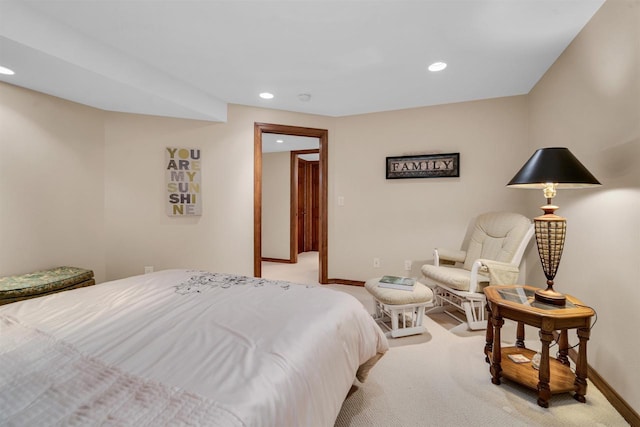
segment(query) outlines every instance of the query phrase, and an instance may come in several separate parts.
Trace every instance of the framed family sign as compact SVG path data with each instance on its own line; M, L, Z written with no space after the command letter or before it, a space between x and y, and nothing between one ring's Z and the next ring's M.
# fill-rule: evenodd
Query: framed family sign
M460 176L460 157L459 153L449 153L447 154L438 154L418 155L391 157L386 157L386 179L423 178L456 177Z

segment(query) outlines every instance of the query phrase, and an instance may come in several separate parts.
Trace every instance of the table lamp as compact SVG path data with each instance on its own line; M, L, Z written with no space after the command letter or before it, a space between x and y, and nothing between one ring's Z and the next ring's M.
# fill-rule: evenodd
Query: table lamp
M543 189L547 204L541 207L545 214L534 219L536 241L539 255L547 281L547 288L536 291L535 296L536 301L559 306L564 306L566 302L566 297L553 289L554 279L560 262L566 235L566 219L555 214L558 206L552 205L552 200L556 195L556 189L567 189L592 187L601 184L567 148L559 147L538 149L510 181L507 185L509 187L531 189Z

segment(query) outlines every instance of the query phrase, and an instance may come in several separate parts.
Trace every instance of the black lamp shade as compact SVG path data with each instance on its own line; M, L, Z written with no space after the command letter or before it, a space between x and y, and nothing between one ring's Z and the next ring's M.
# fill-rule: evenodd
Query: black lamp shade
M571 152L567 148L559 147L538 149L511 180L506 186L518 188L544 188L546 183L552 183L557 184L557 188L574 188L589 187L601 184Z

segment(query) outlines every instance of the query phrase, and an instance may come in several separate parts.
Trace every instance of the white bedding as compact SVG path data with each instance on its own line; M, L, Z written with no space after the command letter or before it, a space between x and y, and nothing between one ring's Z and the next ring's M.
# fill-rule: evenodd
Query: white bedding
M176 388L211 403L226 415L197 425L229 426L229 419L238 420L238 425L279 427L332 426L360 366L376 359L389 348L384 335L367 312L356 299L346 294L317 286L306 286L230 275L181 270L167 270L1 306L0 317L30 330L38 330L72 348L79 353L127 375L170 388ZM0 383L0 405L11 403L14 390ZM0 365L0 378L7 374L8 365ZM3 341L9 339L0 335L0 353L7 347ZM361 372L363 380L367 370Z

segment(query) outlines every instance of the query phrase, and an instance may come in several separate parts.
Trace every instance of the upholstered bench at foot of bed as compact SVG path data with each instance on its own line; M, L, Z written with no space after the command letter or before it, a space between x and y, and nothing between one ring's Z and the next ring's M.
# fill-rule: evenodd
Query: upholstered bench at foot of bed
M430 288L420 283L416 283L413 291L400 290L378 287L379 277L365 282L365 288L373 297L375 301L375 317L378 323L390 330L390 335L394 338L423 333L426 329L423 325L425 307L429 307L433 306L433 293ZM388 326L385 320L390 320L391 326Z
M53 269L39 271L22 275L10 276L0 278L0 305L6 304L26 299L33 298L57 292L88 286L94 285L95 283L93 271L75 267L58 267Z

